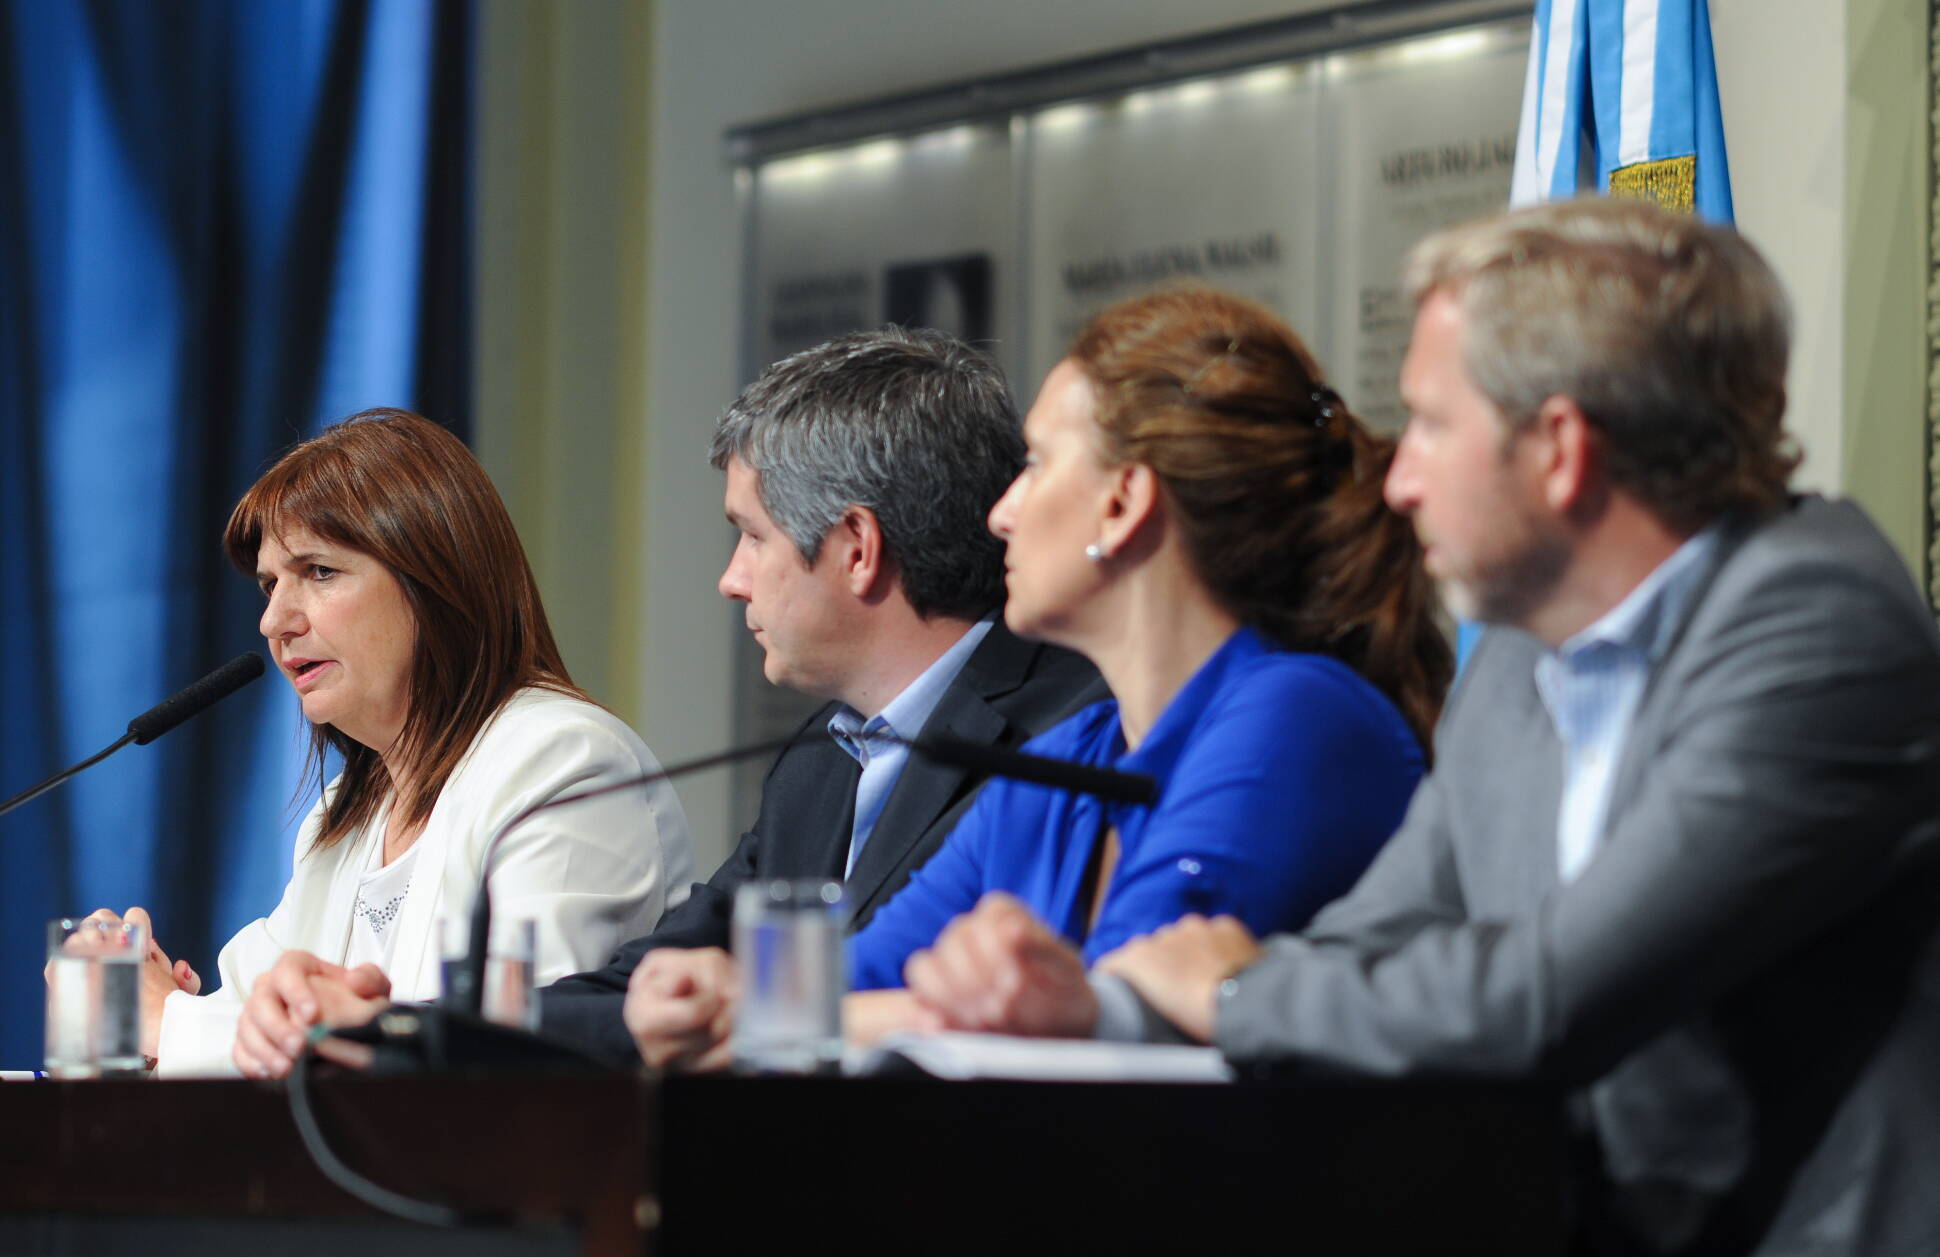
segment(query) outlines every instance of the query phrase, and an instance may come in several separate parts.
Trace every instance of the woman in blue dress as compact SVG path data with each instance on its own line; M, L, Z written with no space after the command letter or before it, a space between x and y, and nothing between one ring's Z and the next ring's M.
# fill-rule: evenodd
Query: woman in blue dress
M1291 930L1350 887L1400 821L1427 759L1429 736L1453 667L1413 532L1381 499L1393 442L1371 434L1327 385L1296 334L1263 307L1200 286L1137 297L1096 315L1047 378L1024 423L1028 464L988 518L1007 545L1006 623L1015 631L1079 650L1096 664L1115 696L1040 736L1028 751L1156 777L1161 795L1154 806L1117 805L1040 786L992 780L938 853L853 941L848 1021L853 1039L925 1020L900 988L905 962L989 891L1008 892L1091 960L1186 913L1232 913L1256 931Z

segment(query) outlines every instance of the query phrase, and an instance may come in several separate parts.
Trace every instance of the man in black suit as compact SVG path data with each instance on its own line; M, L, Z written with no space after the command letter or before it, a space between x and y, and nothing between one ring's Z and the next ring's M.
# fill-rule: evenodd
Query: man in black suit
M766 775L758 820L728 860L644 937L622 945L605 968L564 978L540 992L543 1029L617 1062L675 1063L722 1047L706 1029L718 1012L733 891L750 878L845 878L855 929L866 922L934 851L968 805L981 779L863 738L880 727L907 739L929 730L984 744L1016 745L1108 694L1091 665L1070 652L1019 640L994 615L1004 600L1003 545L985 528L986 513L1023 465L1019 420L1000 371L963 343L940 333L887 328L843 336L774 364L736 399L717 424L710 461L726 474L725 511L740 538L718 585L722 595L743 605L770 682L830 700L806 721ZM290 953L253 991L238 1046L273 1074L288 1066L276 1045L293 1041L288 1009L307 983L353 982L323 1000L333 1024L382 1005L350 999L383 994L305 953ZM637 1044L621 1014L631 981Z
M990 613L1004 601L1002 550L983 518L1023 463L1020 427L1000 373L980 355L941 333L891 329L842 337L774 364L729 407L717 426L710 461L726 474L725 512L741 535L718 588L744 607L770 682L831 700L806 722L766 776L758 819L731 857L647 936L624 945L604 969L564 979L543 991L544 1029L620 1060L639 1052L655 1064L678 1063L687 1049L719 1050L706 1026L719 1011L712 984L695 976L723 968L725 949L734 890L752 877L846 877L854 928L866 923L936 848L968 805L979 779L857 736L882 727L907 739L928 729L987 744L1017 744L1106 694L1093 669L1074 654L1016 639ZM619 1010L631 980L630 1035Z

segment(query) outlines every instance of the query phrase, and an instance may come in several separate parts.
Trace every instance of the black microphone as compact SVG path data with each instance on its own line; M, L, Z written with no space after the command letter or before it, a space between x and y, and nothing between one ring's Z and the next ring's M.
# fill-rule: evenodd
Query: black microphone
M131 720L126 730L136 745L146 745L264 674L265 664L260 654L248 652L234 658L216 670Z
M0 816L19 807L104 759L131 742L146 745L263 674L265 668L261 655L251 652L239 656L130 721L123 736L100 752L54 775L0 804Z
M866 735L868 740L902 745L927 758L988 776L1010 778L1124 803L1150 805L1158 801L1158 783L1150 776L1116 771L969 741L951 734L925 734L911 740L879 730ZM489 885L490 862L499 842L513 829L540 812L624 790L655 784L697 771L775 753L801 741L830 740L831 734L820 732L733 748L632 778L537 803L508 820L488 842L481 857L478 892L474 904L466 955L453 985L453 1007L476 1017L482 1010L491 920Z
M912 740L889 737L883 740L901 742L931 760L983 774L1039 784L1075 793L1088 794L1115 802L1148 806L1156 803L1160 794L1156 780L1149 775L1128 773L1032 754L1007 747L974 742L946 733L925 733Z

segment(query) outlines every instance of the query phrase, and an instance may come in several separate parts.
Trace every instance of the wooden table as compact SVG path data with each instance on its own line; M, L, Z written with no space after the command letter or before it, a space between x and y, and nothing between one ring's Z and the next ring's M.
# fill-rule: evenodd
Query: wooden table
M1567 1247L1565 1144L1557 1107L1546 1093L1488 1088L1289 1079L1228 1085L947 1083L924 1079L609 1078L322 1078L315 1089L319 1118L340 1155L373 1181L498 1217L450 1231L389 1219L331 1185L301 1146L282 1085L246 1082L0 1083L0 1254L219 1253L322 1255L742 1253L758 1245L884 1252L1195 1249L1258 1242L1312 1253L1406 1251L1556 1253Z

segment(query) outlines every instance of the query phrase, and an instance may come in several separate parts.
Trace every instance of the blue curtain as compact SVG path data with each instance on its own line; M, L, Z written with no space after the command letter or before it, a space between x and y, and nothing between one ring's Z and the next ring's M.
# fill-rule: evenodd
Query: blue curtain
M467 4L447 0L0 1L0 797L114 741L130 717L241 650L258 649L259 596L225 564L218 538L230 507L280 449L334 419L370 405L404 405L468 431L472 25ZM296 797L304 726L286 685L273 675L148 748L132 748L0 822L0 1066L29 1068L40 1060L42 925L53 916L141 904L153 911L158 941L214 983L216 949L239 925L270 910L289 866L295 824L312 799Z

